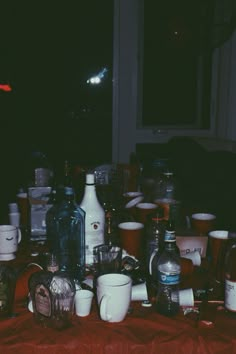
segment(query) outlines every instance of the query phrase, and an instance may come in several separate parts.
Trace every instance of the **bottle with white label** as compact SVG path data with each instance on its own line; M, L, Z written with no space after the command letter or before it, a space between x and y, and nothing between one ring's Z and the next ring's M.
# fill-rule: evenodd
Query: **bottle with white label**
M228 250L225 257L225 270L225 298L224 300L225 304L225 308L230 315L236 318L236 239L234 236L233 238L229 240Z
M158 278L157 293L157 311L162 314L168 316L173 316L177 314L179 310L179 291L180 277L181 271L179 250L176 244L176 237L174 228L172 223L169 221L165 231L164 242L165 246L157 262L157 274Z
M104 243L105 214L104 208L101 205L98 199L96 191L95 182L95 177L93 173L87 173L86 176L86 181L85 186L84 195L80 204L80 207L84 210L86 214L85 219L85 242L86 250L85 259L86 265L92 265L94 262L94 247Z

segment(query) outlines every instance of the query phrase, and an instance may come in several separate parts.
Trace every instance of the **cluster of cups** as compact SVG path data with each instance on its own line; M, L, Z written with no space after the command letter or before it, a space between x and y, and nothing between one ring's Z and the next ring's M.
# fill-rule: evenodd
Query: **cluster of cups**
M96 291L97 301L99 305L99 315L102 320L110 322L119 322L124 320L129 310L131 301L148 301L148 296L146 283L132 285L132 279L127 275L116 273L110 273L99 276L96 281ZM76 291L74 299L74 307L72 310L77 316L82 317L90 316L94 296L94 292L76 285ZM93 283L93 279L86 279L84 283L92 289ZM29 295L28 307L29 311L33 312L33 305ZM39 265L32 263L34 271L42 269Z

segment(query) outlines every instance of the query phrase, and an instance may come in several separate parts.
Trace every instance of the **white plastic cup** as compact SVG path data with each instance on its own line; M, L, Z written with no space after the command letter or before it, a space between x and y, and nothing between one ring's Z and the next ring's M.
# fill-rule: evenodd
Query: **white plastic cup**
M9 212L10 213L14 213L19 212L18 204L16 203L10 203L8 204Z
M20 227L20 213L18 212L12 212L7 215L9 215L9 219L10 225L17 226L15 227Z
M194 298L193 289L191 288L186 288L188 289L183 289L179 290L179 305L183 307L190 306L190 307L194 306Z
M199 252L199 251L196 250L196 251L189 252L181 256L182 258L186 258L192 260L193 265L198 266L202 265L201 264L201 256Z
M148 300L148 295L146 283L144 282L145 283L137 284L136 284L132 286L131 299L133 301L143 301Z
M77 316L84 317L89 315L91 310L92 302L94 295L94 294L92 291L84 289L80 289L82 290L77 290L75 296L75 311Z

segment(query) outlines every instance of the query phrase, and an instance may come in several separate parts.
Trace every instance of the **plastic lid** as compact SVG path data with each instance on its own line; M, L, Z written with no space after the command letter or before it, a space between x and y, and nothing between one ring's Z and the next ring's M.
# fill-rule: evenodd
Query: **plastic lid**
M143 302L142 300L141 306L144 307L152 307L152 303L148 300L144 300Z
M125 208L131 208L138 204L139 203L144 199L144 196L141 196L137 197L128 202L125 206Z
M95 182L95 178L93 173L88 173L90 174L86 174L86 184L94 184Z

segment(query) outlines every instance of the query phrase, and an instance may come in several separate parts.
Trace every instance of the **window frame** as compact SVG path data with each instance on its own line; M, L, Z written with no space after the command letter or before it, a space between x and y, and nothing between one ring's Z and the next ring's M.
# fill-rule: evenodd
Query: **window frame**
M176 128L166 128L159 127L145 128L140 125L141 117L142 75L142 60L143 38L142 26L143 0L114 0L114 32L113 89L113 162L128 162L130 154L135 151L137 143L164 143L174 136L212 137L217 136L217 124L219 127L219 118L217 122L217 117L219 106L219 88L222 83L219 79L222 69L220 63L222 59L220 53L222 48L214 50L212 62L212 76L211 91L210 114L210 128L205 130L180 127Z

